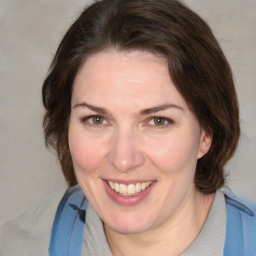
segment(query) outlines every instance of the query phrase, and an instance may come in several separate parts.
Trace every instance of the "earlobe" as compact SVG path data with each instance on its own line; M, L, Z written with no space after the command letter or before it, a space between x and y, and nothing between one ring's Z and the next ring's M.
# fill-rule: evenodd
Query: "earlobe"
M212 140L212 135L207 133L203 130L201 132L200 143L199 147L198 154L197 158L199 159L205 155L209 150L211 146Z

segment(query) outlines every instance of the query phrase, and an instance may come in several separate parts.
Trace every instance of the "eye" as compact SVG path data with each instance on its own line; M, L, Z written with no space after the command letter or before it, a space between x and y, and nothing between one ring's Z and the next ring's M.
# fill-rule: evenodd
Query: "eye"
M102 125L106 123L107 123L105 119L101 116L97 115L90 115L92 116L88 116L81 119L83 120L80 120L84 123L87 123L87 125Z
M173 123L173 120L169 119L170 118L160 117L153 117L149 122L150 125L157 126L168 126L168 125Z
M92 117L88 119L88 123L89 122L93 124L103 124L104 120L105 121L103 117L99 116L92 116Z
M153 118L153 121L155 125L164 125L166 123L166 119L161 117L155 117L157 118Z

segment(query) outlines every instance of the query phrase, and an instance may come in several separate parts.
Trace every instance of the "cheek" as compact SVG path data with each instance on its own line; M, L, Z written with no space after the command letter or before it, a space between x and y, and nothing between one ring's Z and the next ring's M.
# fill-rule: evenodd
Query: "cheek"
M180 174L184 171L194 171L196 166L197 161L198 147L198 141L193 138L193 136L185 136L181 135L177 135L177 133L175 137L170 137L160 141L153 141L149 142L151 145L147 147L147 154L149 159L151 159L152 163L159 168L165 172L169 173L170 172L174 173L176 172Z
M103 141L99 139L92 138L85 136L79 136L79 134L70 132L69 135L69 145L74 167L76 173L80 170L83 172L91 172L97 169L99 165L100 165L104 158L105 153L104 150Z

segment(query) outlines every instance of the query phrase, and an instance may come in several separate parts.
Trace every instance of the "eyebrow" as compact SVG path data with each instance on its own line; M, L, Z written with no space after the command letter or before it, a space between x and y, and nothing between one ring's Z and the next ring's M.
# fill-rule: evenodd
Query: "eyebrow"
M177 105L173 104L166 104L158 106L157 106L150 108L144 109L140 111L140 115L148 115L154 113L156 113L160 111L163 111L170 108L174 108L180 110L184 110L183 108ZM81 103L76 104L73 108L81 107L85 107L90 109L95 112L97 112L104 115L108 115L111 116L111 113L107 110L104 108L99 107L88 104L88 103L83 102Z
M76 104L73 108L82 107L86 107L90 109L95 112L97 112L101 114L107 115L111 115L110 112L103 108L91 105L87 103L83 102L81 103Z
M141 115L146 115L154 113L165 110L171 108L179 109L180 110L184 110L183 108L177 105L173 104L166 104L158 106L157 106L150 108L142 110L140 112Z

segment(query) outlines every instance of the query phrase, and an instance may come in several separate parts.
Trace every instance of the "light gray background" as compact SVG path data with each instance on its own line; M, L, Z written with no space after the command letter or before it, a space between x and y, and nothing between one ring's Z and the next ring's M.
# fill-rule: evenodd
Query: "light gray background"
M41 126L43 113L41 101L41 86L53 55L62 37L69 26L75 19L88 1L76 0L0 0L0 126L0 222L15 217L23 211L28 209L47 194L53 191L66 186L55 156L44 148L43 133ZM220 42L231 64L235 77L241 110L241 118L243 135L236 155L226 169L230 173L228 185L236 193L256 200L256 180L255 167L256 135L255 131L256 123L256 52L255 48L256 36L256 0L185 0L185 2L200 14L209 23Z

